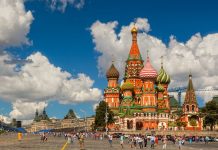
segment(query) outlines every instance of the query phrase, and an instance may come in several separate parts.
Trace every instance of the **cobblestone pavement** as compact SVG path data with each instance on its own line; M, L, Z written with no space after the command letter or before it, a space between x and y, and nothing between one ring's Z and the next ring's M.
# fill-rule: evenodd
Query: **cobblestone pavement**
M16 134L13 134L9 135L0 135L0 150L61 150L61 149L66 142L66 140L62 137L56 137L50 136L48 137L48 141L43 143L39 141L41 140L40 139L39 135L28 135L23 137L22 141L17 141L17 136ZM85 149L88 150L121 150L121 146L119 145L119 141L115 139L113 141L113 148L109 147L108 141L106 140L101 140L103 141L91 139L86 139L85 142ZM181 150L218 150L218 142L216 143L210 143L207 145L203 144L205 143L199 143L187 144L181 148L183 149ZM65 149L66 150L79 150L79 146L78 141L75 141L72 145L72 143L67 145ZM177 150L179 146L175 145L168 141L167 150ZM127 150L133 150L136 148L130 148L130 145L125 140L124 145L124 149ZM154 149L158 150L162 149L162 143L160 142ZM150 146L148 143L148 147L143 149L148 149L150 150Z

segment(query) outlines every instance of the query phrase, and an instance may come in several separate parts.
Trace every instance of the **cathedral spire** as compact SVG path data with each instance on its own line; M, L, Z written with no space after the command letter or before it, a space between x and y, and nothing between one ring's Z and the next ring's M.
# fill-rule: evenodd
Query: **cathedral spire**
M138 31L135 25L135 23L132 29L131 28L132 37L132 41L137 41L137 33Z
M197 104L196 96L195 93L193 84L192 79L192 74L189 74L189 80L188 84L185 98L185 102L183 103L185 103L194 104L192 103Z
M131 28L132 40L132 44L129 54L128 60L142 60L142 58L138 47L137 40L137 35L138 31L135 25L134 25L132 29Z
M192 91L194 91L192 80L192 74L189 74L189 81L188 85L187 90Z

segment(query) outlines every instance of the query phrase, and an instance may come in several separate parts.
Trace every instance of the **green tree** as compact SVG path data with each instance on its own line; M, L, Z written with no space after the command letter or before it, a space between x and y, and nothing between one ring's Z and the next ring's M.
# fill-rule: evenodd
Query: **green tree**
M186 127L187 123L185 122L183 122L179 120L176 121L176 125L180 131L181 127Z
M168 124L169 127L176 127L176 122L172 121L169 121Z
M73 110L71 109L70 108L67 114L64 118L65 119L72 119L77 118Z
M95 129L99 128L101 129L105 129L106 124L105 121L106 108L107 108L108 118L108 124L114 123L114 113L109 109L108 105L105 101L101 101L97 107L96 109L95 122L94 127Z
M197 127L197 122L193 117L192 120L191 118L189 122L190 124L190 125L195 127L196 125Z
M218 120L218 103L216 103L216 102L212 100L212 101L207 102L205 108L204 106L201 110L201 113L204 114L204 118L203 125L204 127L209 126L210 126L210 130L213 130L214 126L217 124Z

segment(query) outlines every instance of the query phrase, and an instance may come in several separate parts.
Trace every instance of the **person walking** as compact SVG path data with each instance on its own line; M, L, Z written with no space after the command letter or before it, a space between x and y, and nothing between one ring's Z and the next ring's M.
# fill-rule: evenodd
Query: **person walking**
M80 150L84 150L84 137L83 133L80 133L79 138Z
M147 136L145 134L144 139L144 147L147 147Z
M142 149L143 149L143 140L141 136L138 137L139 148Z
M156 138L152 135L150 138L151 148L154 149L155 139Z
M163 147L161 148L166 149L167 144L167 140L166 136L163 136L162 140L163 142Z
M131 134L129 137L129 141L128 141L130 145L130 148L133 148L133 143L134 141L133 137L134 138Z
M124 138L123 134L121 134L120 139L121 148L123 149L124 148L123 143L124 145Z
M134 147L137 148L137 139L136 135L134 135L133 140Z
M155 136L155 144L158 145L158 136Z
M205 138L205 144L208 144L209 138L207 135Z
M181 149L182 145L182 138L180 137L179 136L178 141L179 149Z
M112 146L112 144L113 136L109 134L108 136L108 140L110 145L111 148Z
M70 144L71 144L72 140L72 138L70 134L67 134L67 143Z
M18 137L18 141L21 141L22 139L22 133L20 132L19 131L17 135Z

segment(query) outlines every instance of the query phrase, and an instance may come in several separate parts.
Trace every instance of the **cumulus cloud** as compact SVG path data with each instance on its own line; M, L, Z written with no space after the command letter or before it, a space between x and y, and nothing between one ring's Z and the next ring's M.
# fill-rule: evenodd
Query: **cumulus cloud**
M8 54L0 55L0 83L5 86L0 86L0 98L3 100L10 101L12 104L12 110L10 113L10 117L20 119L28 119L33 118L36 109L40 110L47 106L47 102L46 104L45 101L52 100L56 100L63 104L84 102L85 101L98 101L102 95L101 90L93 87L94 81L88 76L82 73L73 76L68 72L64 71L59 67L57 67L50 63L47 57L46 57L39 52L37 52L25 58L30 61L30 63L26 63L20 67L19 71L17 71L13 68L16 68L16 64L7 64L4 60L9 60L9 62L11 58Z
M83 7L85 3L85 0L47 0L47 2L52 10L57 10L62 12L66 12L65 11L68 5L72 6L78 9L84 8Z
M188 75L191 71L193 75L193 79L194 85L196 89L205 88L211 86L215 87L218 83L218 73L217 69L215 69L218 64L218 58L217 60L218 52L218 33L210 34L203 36L199 33L197 33L191 37L188 41L184 42L180 42L173 36L170 37L170 41L166 44L160 39L156 37L149 34L150 26L146 18L138 18L134 21L139 30L138 37L138 44L144 61L146 57L146 50L150 50L149 54L153 65L158 71L160 68L160 58L163 54L164 58L164 67L170 76L171 74L172 81L170 87L179 86L186 86L188 79ZM121 77L123 77L125 62L127 58L130 49L131 43L131 29L133 26L134 22L132 22L128 25L122 25L120 32L117 33L116 30L118 23L117 21L105 22L95 21L90 28L91 33L95 46L95 50L101 54L98 58L98 65L99 73L104 75L106 71L109 67L112 59L112 56L115 57L115 64L121 74Z
M18 46L24 44L29 44L31 43L27 37L28 34L30 30L30 26L33 20L33 17L31 11L26 11L25 8L23 0L1 0L0 3L0 11L1 9L0 18L0 46L6 47L7 46Z
M31 63L27 63L21 67L19 71L10 76L0 75L0 81L4 86L0 86L0 97L5 100L9 101L14 102L18 100L24 102L36 102L48 100L57 100L61 103L67 104L68 103L73 103L87 101L93 101L98 100L101 96L101 90L92 87L94 82L90 77L80 72L76 77L72 77L71 73L64 71L62 71L60 67L57 67L50 63L48 59L39 52L33 54L26 58L26 59L31 61ZM13 72L13 70L10 71Z
M45 107L47 107L48 103L44 102L24 102L20 100L18 100L12 103L12 109L13 109L10 113L10 115L9 113L10 118L16 118L18 120L32 120L34 117L36 109L38 109L39 112L42 112Z
M94 81L90 77L83 73L78 73L76 76L50 63L47 57L38 52L31 54L25 59L16 58L5 51L6 50L0 49L0 83L5 86L0 86L0 99L11 102L12 104L12 110L7 118L15 118L21 120L25 119L27 124L33 117L36 109L41 110L48 105L47 101L56 100L63 104L84 102L85 101L98 101L102 94L100 89L93 87ZM0 3L0 47L5 48L3 47L19 46L23 44L30 44L30 40L27 38L33 18L31 11L26 11L25 9L23 0L2 0ZM53 0L54 7L59 7L59 4L64 4L62 11L66 8L68 3L78 8L82 8L84 1L63 0L54 2Z
M92 107L94 112L96 111L96 109L99 104L100 103L94 103Z
M11 118L7 116L3 115L0 115L0 120L3 122L9 124L7 123L11 123Z

